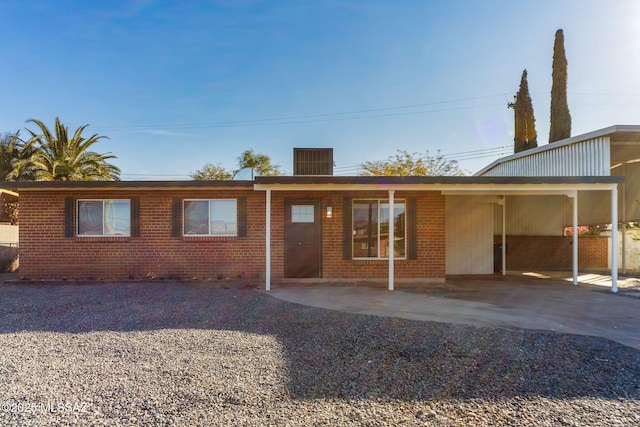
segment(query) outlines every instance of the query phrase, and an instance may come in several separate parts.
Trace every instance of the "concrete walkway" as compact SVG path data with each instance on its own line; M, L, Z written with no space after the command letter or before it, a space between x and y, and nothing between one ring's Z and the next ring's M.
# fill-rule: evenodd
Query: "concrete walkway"
M622 295L626 291L623 286L619 295L608 293L609 288L595 285L583 284L576 286L558 277L544 279L510 275L506 276L472 276L448 278L446 284L428 285L391 291L378 287L354 286L339 286L324 284L301 286L274 286L268 295L299 304L347 312L428 321L495 327L532 329L603 337L640 350L640 299ZM635 287L634 282L627 289Z

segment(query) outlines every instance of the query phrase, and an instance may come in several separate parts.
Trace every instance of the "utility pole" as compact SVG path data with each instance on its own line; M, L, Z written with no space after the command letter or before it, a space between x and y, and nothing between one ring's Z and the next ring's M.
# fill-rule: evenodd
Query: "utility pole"
M514 95L514 102L509 102L507 106L509 108L514 110L514 116L515 114L515 110L517 99L517 95Z
M515 142L515 138L517 138L517 111L516 107L517 99L517 94L513 96L514 100L515 101L507 103L507 107L514 110L514 153L518 152L517 151L517 148Z

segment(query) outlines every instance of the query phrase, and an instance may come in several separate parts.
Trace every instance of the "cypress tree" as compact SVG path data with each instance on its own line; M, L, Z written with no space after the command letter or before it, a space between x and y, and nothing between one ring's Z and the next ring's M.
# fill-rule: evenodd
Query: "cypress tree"
M522 74L520 86L515 98L515 102L509 105L514 109L514 123L515 127L514 146L514 153L516 153L537 147L537 133L535 129L535 120L532 103L529 91L527 79L527 72L525 68Z
M567 67L568 65L565 53L563 29L558 29L555 34L554 51L552 69L551 111L550 112L550 126L549 143L571 137L571 118L567 101Z

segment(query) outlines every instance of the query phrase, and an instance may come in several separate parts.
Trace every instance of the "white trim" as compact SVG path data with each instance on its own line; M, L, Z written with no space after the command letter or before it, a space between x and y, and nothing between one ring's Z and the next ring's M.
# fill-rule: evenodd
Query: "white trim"
M266 192L265 221L266 234L265 239L266 252L265 257L266 257L265 262L266 263L265 270L265 290L270 292L271 282L271 190L267 189Z
M291 210L290 214L291 218L291 223L314 223L315 221L315 214L316 216L315 210L316 204L302 203L303 202L296 204L290 204ZM310 218L304 217L306 218L299 218L302 220L298 220L294 218L294 208L297 207L311 207L311 214Z
M7 194L12 196L19 197L19 194L16 192L6 189L0 189L0 195L3 194Z
M354 202L359 201L376 201L378 205L377 207L378 211L377 214L379 218L377 247L378 257L356 257L354 254L355 244L353 234L351 240L351 260L360 261L387 260L390 257L380 257L380 251L381 247L380 240L380 220L381 216L382 204L386 204L390 205L390 199L372 198L353 198L351 201L351 210L352 214L351 221L351 228L354 229ZM396 259L399 260L407 260L407 232L408 234L406 218L407 206L406 199L400 199L396 200L394 199L394 203L403 203L404 205L405 216L404 239L404 256ZM390 207L389 212L389 228L391 229L392 218L391 215L392 211ZM389 252L391 252L391 235L389 236L390 244L389 242L390 247Z
M502 206L502 246L501 251L502 249L502 275L505 276L506 274L506 196L502 196L500 205Z
M264 191L268 190L279 191L385 191L393 190L400 191L439 191L443 194L455 195L474 194L515 194L519 193L524 194L549 194L554 191L563 194L571 190L598 190L607 191L617 186L617 183L573 183L551 184L538 183L520 184L337 184L255 184L254 191Z
M578 244L579 240L578 237L579 233L578 228L578 196L577 192L570 196L573 200L572 222L573 230L573 234L572 241L573 245L572 250L572 260L573 280L573 284L576 285L578 284Z
M131 199L75 199L75 213L76 217L75 232L75 236L80 238L101 237L131 237ZM105 234L105 202L127 202L129 206L129 234ZM102 202L102 234L80 234L79 230L80 224L80 202Z
M471 196L475 195L498 196L509 196L524 195L528 196L537 195L557 195L568 196L578 190L569 189L565 190L527 190L501 191L495 190L481 191L442 191L441 194L451 196Z
M616 187L615 189L611 190L611 222L612 226L611 237L611 272L612 286L611 291L617 294L618 288L617 284L618 274L618 191Z
M191 238L192 237L238 237L238 198L218 198L196 199L190 198L192 199L182 199L182 236ZM211 215L211 203L218 201L231 201L235 202L236 218L236 230L234 234L211 234L211 224L212 220ZM185 202L207 202L208 210L208 218L207 222L208 234L189 234L185 233L185 223L186 219L185 210Z
M388 281L389 279L388 288L390 291L394 290L394 263L395 253L394 230L395 226L394 222L394 218L395 190L389 190L389 202L388 200L389 211L388 252L389 252L388 259L388 266L389 270L388 275ZM406 220L405 222L405 257L406 255ZM405 203L405 214L406 212L406 201ZM405 216L406 219L406 213Z
M622 274L626 274L626 222L626 200L627 196L626 191L626 182L623 182L620 187L622 195L621 200L622 204L621 208L622 214L622 243L621 253L622 261L621 259L622 267ZM623 166L623 171L622 175L626 177L626 162Z

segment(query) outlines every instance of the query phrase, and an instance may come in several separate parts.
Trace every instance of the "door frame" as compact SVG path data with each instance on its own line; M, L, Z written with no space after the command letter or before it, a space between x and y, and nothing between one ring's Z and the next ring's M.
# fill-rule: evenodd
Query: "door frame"
M288 273L288 250L289 226L291 224L291 205L314 205L314 226L316 229L316 240L315 244L318 254L318 276L313 278L322 278L322 203L322 198L306 198L304 199L285 199L284 204L284 278L290 278L287 273Z

